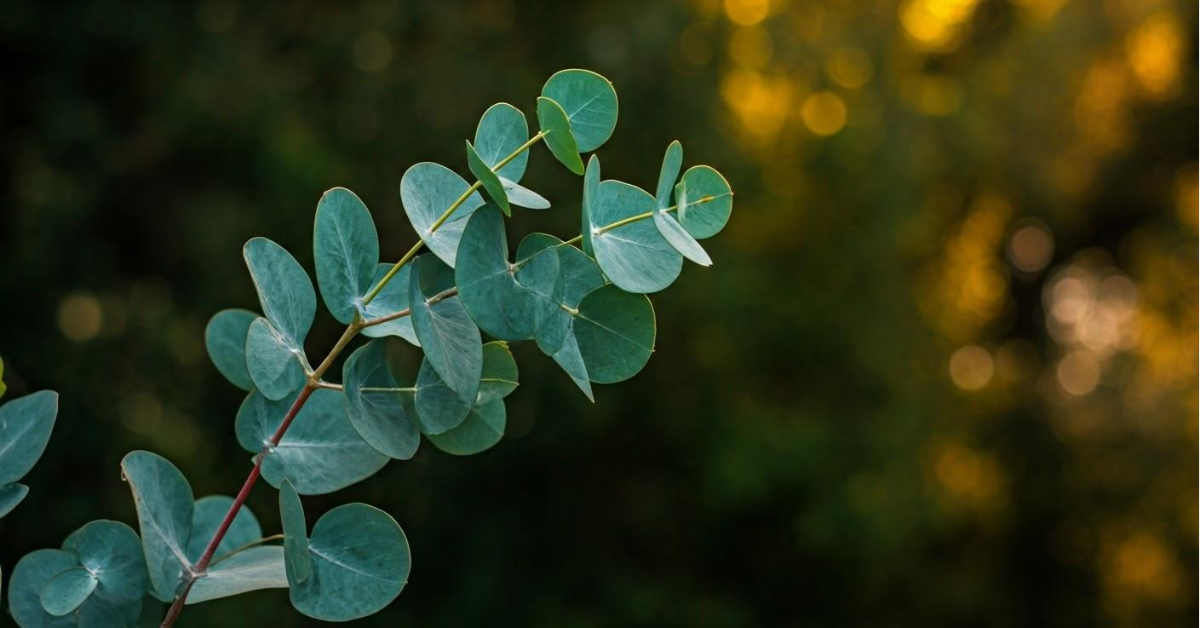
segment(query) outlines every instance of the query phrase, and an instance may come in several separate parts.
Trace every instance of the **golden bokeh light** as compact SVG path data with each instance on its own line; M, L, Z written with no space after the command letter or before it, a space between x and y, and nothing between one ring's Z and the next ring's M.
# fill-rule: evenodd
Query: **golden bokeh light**
M869 56L861 50L853 47L845 47L837 50L829 58L826 65L826 70L831 79L840 86L850 89L857 89L867 84L871 79L874 71L873 64Z
M825 91L810 95L803 103L801 111L801 117L806 127L815 134L819 136L831 136L837 133L845 126L847 119L847 112L845 103L836 93Z
M1056 370L1057 380L1063 391L1074 396L1081 396L1089 394L1096 388L1100 381L1101 371L1099 362L1092 352L1085 350L1077 350L1069 353L1060 360Z
M725 0L724 5L726 14L731 21L737 24L748 26L759 23L767 17L770 11L770 0Z
M1178 19L1171 11L1162 10L1153 14L1130 35L1126 42L1126 53L1129 65L1140 86L1153 98L1161 98L1170 94L1177 86L1177 80L1180 74L1180 61L1184 58L1185 38Z
M760 69L766 66L770 61L773 49L773 43L769 32L760 26L748 26L735 29L730 38L729 47L729 55L736 65L749 69Z
M78 293L66 297L59 304L57 318L59 327L64 336L75 342L84 342L92 339L101 331L103 324L103 312L99 301L96 296L89 293Z
M949 372L951 379L956 386L963 390L972 391L978 390L986 386L992 379L995 368L993 358L988 350L978 345L967 345L956 350L952 355L949 362Z
M978 0L908 0L899 9L900 20L907 34L918 48L934 52L950 52L958 46L965 25L974 13Z
M1053 256L1054 248L1053 238L1048 228L1043 222L1036 220L1028 220L1021 223L1010 236L1007 248L1007 252L1010 263L1020 271L1028 273L1040 272L1049 264Z

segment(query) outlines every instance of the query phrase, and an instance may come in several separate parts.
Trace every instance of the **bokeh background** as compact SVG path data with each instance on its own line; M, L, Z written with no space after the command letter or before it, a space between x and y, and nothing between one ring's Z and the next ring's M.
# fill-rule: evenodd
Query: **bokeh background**
M1195 626L1197 603L1197 5L1183 0L813 0L353 2L154 2L6 0L0 8L0 129L0 347L11 397L47 387L62 392L60 421L25 504L0 524L2 567L97 517L136 522L117 462L131 448L157 450L182 468L199 494L234 493L251 464L231 433L240 395L211 367L202 348L205 320L221 307L257 307L239 248L255 234L279 240L311 268L311 223L320 193L336 184L354 189L374 211L387 257L399 256L415 239L398 202L399 175L414 162L433 159L465 172L461 148L487 105L508 100L531 114L541 83L557 68L591 67L615 81L623 116L602 154L606 175L652 188L666 143L681 138L687 164L710 163L729 176L737 195L732 223L707 245L716 266L688 266L675 286L654 298L660 327L656 355L636 380L600 389L592 406L536 347L516 346L524 385L510 401L507 438L487 454L460 460L428 448L350 490L306 500L310 518L349 500L378 504L402 522L414 549L413 579L396 603L361 626ZM552 212L518 214L513 230L576 235L580 183L538 146L525 182L556 203ZM180 626L307 626L279 590L189 607ZM278 530L275 491L260 485L248 502L268 531ZM324 315L310 336L309 355L323 355L341 330Z

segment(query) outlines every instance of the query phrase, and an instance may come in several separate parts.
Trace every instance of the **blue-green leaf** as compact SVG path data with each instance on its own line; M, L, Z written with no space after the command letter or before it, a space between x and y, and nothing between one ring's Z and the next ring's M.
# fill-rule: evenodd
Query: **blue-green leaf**
M265 316L279 333L288 339L290 346L301 348L314 319L316 310L316 295L310 278L295 258L282 247L269 239L258 237L250 240L244 245L243 254L255 286Z
M609 284L590 293L581 301L573 326L574 335L578 342L580 352L591 381L604 384L619 382L631 377L643 368L653 351L656 330L654 312L649 299L643 295L625 292Z
M477 454L490 448L500 441L505 431L506 419L505 405L502 399L491 397L480 401L468 414L464 421L453 429L438 435L428 435L429 440L441 451L454 455L464 456Z
M401 391L387 363L385 347L383 341L373 341L356 350L345 363L343 370L343 383L346 400L345 410L350 423L365 442L379 452L396 459L409 459L416 453L420 440L412 390Z
M548 148L555 157L572 172L580 175L584 174L584 168L576 141L572 135L570 122L563 108L556 101L540 96L537 100L537 114L541 131L545 134L544 140Z
M284 478L290 479L301 494L320 494L332 492L358 482L374 474L386 464L388 459L362 440L346 418L342 393L326 389L317 389L301 409L278 445L268 452L263 462L262 476L277 489ZM249 394L238 411L235 428L239 443L249 452L262 452L295 399L295 395L273 402L255 390Z
M316 522L309 540L312 568L311 576L302 582L293 582L289 592L293 606L304 615L323 621L348 621L376 613L397 597L407 582L411 564L411 557L407 540L399 525L387 513L365 504L346 504L329 511Z
M9 611L17 624L23 628L67 628L75 626L74 618L69 616L59 617L51 615L43 608L40 597L42 589L54 576L66 570L80 566L77 558L71 553L55 549L43 549L31 552L22 558L16 565L11 575L8 594Z
M415 388L415 407L421 431L428 435L443 433L461 424L465 419L474 404L475 399L465 400L447 385L438 374L426 355L419 370Z
M549 201L535 192L524 187L517 183L500 176L500 181L511 204L529 209L538 210L548 209L552 206Z
M571 332L566 336L559 348L551 356L554 360L580 389L590 401L594 401L594 395L591 385L591 379L580 351L578 342L573 330L574 322L573 320Z
M518 108L506 103L497 103L484 112L477 127L474 144L480 158L490 168L494 168L504 159L521 147L529 137L528 125L524 115ZM496 174L513 182L519 182L525 172L528 161L528 151L523 151L498 170Z
M569 69L554 73L542 88L542 96L553 100L561 106L570 122L570 127L580 153L593 151L607 141L615 128L618 116L618 99L612 84L604 77L594 72L578 69Z
M210 495L195 501L190 535L185 554L193 564L198 561L234 502L232 497L221 495ZM262 529L249 507L243 503L221 542L212 556L212 560L218 560L230 552L262 538Z
M279 498L281 523L284 535L284 551L288 583L297 584L307 579L311 573L311 560L308 541L306 520L302 502L290 481L285 479L281 485Z
M435 231L434 226L445 213L471 186L455 172L441 165L429 162L421 162L410 167L402 177L400 190L401 200L408 218L421 239L435 255L451 267L455 265L456 253L467 216L485 203L479 192L472 192Z
M75 617L78 626L102 628L126 626L139 616L143 597L149 584L142 544L136 533L128 526L120 522L101 520L88 523L71 534L64 542L62 549L75 555L82 566L96 577L98 586L78 608Z
M337 187L326 192L318 202L314 230L314 259L318 283L323 300L335 319L344 324L350 324L359 310L363 299L373 286L372 282L379 259L378 235L369 210L356 194L345 188Z
M558 273L558 255L553 251L536 251L531 258L518 260L516 264L508 262L508 249L503 218L494 207L485 207L474 214L469 221L461 242L455 279L462 304L481 330L501 340L520 340L532 338L544 320L553 314L557 307L551 298Z
M661 207L656 205L653 211L653 219L656 227L665 240L675 249L692 261L703 266L710 266L712 263L711 259L702 247L680 224L675 217ZM679 204L685 203L687 198L686 185L681 182L675 189L675 196Z
M210 319L205 329L205 343L208 354L216 369L234 386L247 391L253 387L253 382L247 369L246 348L248 331L252 323L259 316L253 312L242 309L227 309L219 312Z
M411 264L406 264L396 274L378 295L365 308L363 316L365 320L377 319L409 309L410 283ZM415 346L421 346L412 324L412 316L404 316L386 322L364 328L362 334L372 338L382 338L388 336L400 337ZM392 264L379 264L376 268L376 273L372 282L373 286L378 284L392 268Z
M719 172L709 166L701 165L687 169L682 178L682 184L686 187L687 197L684 202L677 201L676 215L680 223L689 234L698 239L704 239L717 234L724 228L731 214L733 194L729 184Z
M593 228L590 218L592 209L599 198L599 189L601 181L601 169L598 157L593 154L589 159L584 179L581 208L581 239L582 251L588 256L594 258L595 254L592 241L593 235Z
M500 179L480 157L470 142L466 140L466 157L469 169L475 176L494 203L507 215L512 215L505 189Z
M246 363L249 374L256 388L269 399L278 400L296 391L306 382L305 367L307 363L302 347L292 344L292 340L282 334L266 319L260 317L251 323L246 340Z
M12 483L6 485L0 486L0 518L2 518L10 512L27 496L29 489L27 486L17 483Z
M220 598L228 597L252 591L271 588L288 588L288 582L285 571L284 548L277 546L256 546L240 551L212 564L205 575L196 581L185 604L194 604Z
M519 371L515 360L507 343L499 341L494 341L485 344L483 348L483 366L479 396L480 400L495 398L501 399L510 395L519 385Z
M677 278L682 268L682 256L662 236L651 220L640 219L614 227L620 221L651 213L655 205L654 198L641 189L623 182L610 180L602 182L595 202L590 205L588 214L592 231L592 245L597 261L607 277L624 291L639 293L650 293L664 289Z
M96 588L99 582L92 572L83 567L71 567L53 576L43 587L40 594L40 601L44 610L52 616L66 616L83 604Z
M186 550L190 535L193 512L193 496L191 487L180 471L162 456L145 451L135 451L126 455L121 464L122 474L130 486L138 516L142 544L153 595L161 601L169 602L173 599L182 574L189 561Z
M683 152L681 143L677 140L670 143L665 153L661 167L656 188L655 202L657 209L667 209L671 204L671 197L682 166Z
M0 407L0 487L15 482L27 474L42 455L48 442L54 426L58 410L58 393L51 391L40 391L9 401Z
M410 301L414 326L427 360L446 384L466 403L473 403L477 394L482 366L482 341L478 329L457 295L447 297L445 291L439 291L449 270L431 256L425 255L415 258L411 284Z

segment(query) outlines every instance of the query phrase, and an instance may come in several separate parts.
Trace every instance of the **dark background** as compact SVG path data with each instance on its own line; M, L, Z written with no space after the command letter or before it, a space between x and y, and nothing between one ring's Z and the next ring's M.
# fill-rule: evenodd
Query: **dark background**
M256 234L278 240L310 268L312 215L321 192L338 184L356 191L374 212L387 258L399 257L415 240L397 199L400 174L413 162L434 159L465 173L461 149L487 105L507 100L531 115L542 81L561 67L589 67L615 81L622 118L601 153L605 175L652 188L666 143L681 138L687 164L710 163L726 174L738 196L729 228L706 244L715 266L688 266L675 286L653 298L660 326L655 357L634 381L599 388L594 406L534 346L516 346L523 386L509 401L509 433L493 451L461 460L429 448L354 488L305 500L310 522L333 505L362 500L385 508L405 527L415 559L411 582L396 602L361 626L1195 626L1197 610L1197 18L1195 2L1092 0L433 2L4 2L0 9L0 348L11 398L48 387L63 395L57 427L24 503L0 524L0 560L7 574L24 552L53 545L94 517L136 522L117 464L129 449L149 448L175 461L200 495L235 492L251 464L231 432L241 395L210 366L202 346L205 320L221 307L257 307L239 247ZM576 235L580 182L537 146L524 182L555 202L552 212L519 212L510 231ZM284 590L189 606L180 626L301 626L312 622L290 609ZM268 532L278 531L275 491L261 484L248 501ZM321 315L307 353L322 357L341 330Z

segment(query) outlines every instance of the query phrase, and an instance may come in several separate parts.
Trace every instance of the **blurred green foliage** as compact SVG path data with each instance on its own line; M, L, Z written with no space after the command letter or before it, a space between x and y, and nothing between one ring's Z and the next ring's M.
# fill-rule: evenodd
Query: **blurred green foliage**
M0 52L8 62L0 98L0 252L0 347L11 397L48 387L63 393L59 425L20 512L0 523L0 561L6 567L96 516L135 521L117 461L131 448L151 448L176 462L200 494L235 492L250 464L231 434L240 397L204 358L203 324L218 308L255 306L239 250L250 236L270 235L308 264L313 210L323 190L343 184L374 209L385 255L400 255L415 240L398 202L399 173L421 159L461 167L462 144L487 106L502 99L534 114L529 95L560 67L591 67L615 81L625 115L603 153L609 178L656 171L667 142L687 137L689 158L718 166L738 192L738 219L709 247L713 268L688 267L672 291L654 302L662 325L655 356L641 376L586 400L536 347L515 346L524 385L510 400L508 436L487 455L457 460L426 446L410 463L392 464L374 480L308 503L311 518L349 500L376 503L400 520L413 544L413 580L395 604L363 625L705 626L1190 625L1197 615L1197 88L1195 3L1160 0L750 0L650 2L161 2L7 0L0 9ZM577 234L579 187L539 148L525 179L556 205L550 212L517 212L514 230ZM278 591L189 608L185 625L305 625ZM278 530L274 491L262 486L248 502L269 531ZM330 317L318 317L309 352L321 355L340 331Z

